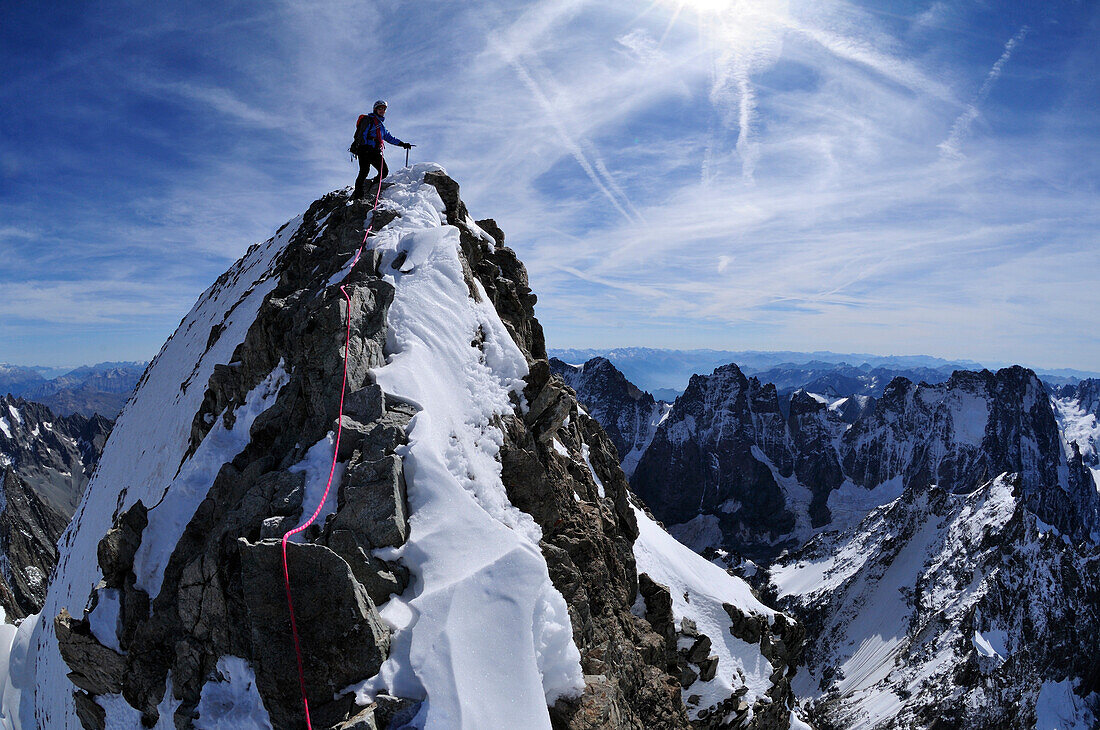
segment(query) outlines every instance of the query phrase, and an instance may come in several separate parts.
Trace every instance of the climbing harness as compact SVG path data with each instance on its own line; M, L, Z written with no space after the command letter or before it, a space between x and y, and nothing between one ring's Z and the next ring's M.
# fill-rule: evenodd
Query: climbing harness
M289 538L307 529L318 517L330 491L338 458L347 376L347 363L350 344L351 314L351 299L342 282L339 289L347 302L347 314L345 346L343 356L343 375L340 398L334 454L325 490L314 512L305 523L285 533L282 539L282 557L287 598L291 627L296 655L298 672L307 729L312 730L304 673L302 654L293 605L287 555L287 545ZM360 258L368 237L373 228L373 215L377 208L381 190L382 176L380 167L378 178L378 186L371 212L371 222L348 270L350 274ZM379 154L382 158L383 151L380 140Z

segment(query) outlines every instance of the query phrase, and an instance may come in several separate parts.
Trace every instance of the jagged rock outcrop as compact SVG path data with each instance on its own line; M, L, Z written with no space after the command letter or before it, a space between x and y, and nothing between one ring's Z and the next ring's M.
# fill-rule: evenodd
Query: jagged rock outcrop
M45 597L49 577L57 561L57 540L65 526L67 519L41 498L9 465L0 470L0 608L9 623L40 610Z
M1034 514L1027 503L1026 489L1019 475L1005 475L964 495L933 487L915 486L846 533L825 533L772 567L769 579L782 606L801 617L808 633L803 673L797 680L800 695L812 701L810 714L818 728L872 727L885 729L921 727L972 728L1089 727L1100 707L1100 678L1094 658L1100 651L1100 553L1093 542L1077 546Z
M0 398L0 466L9 465L42 497L67 518L71 515L100 457L113 423L99 415L88 417L78 414L63 417L55 415L47 406L8 395Z
M193 421L185 461L197 459L205 441L237 426L248 410L247 445L217 470L214 480L169 554L158 592L152 596L135 576L135 561L150 530L133 516L147 511L140 502L122 515L100 545L100 565L104 578L95 595L116 590L121 605L117 639L127 666L118 692L149 722L155 722L168 680L176 698L175 721L182 728L193 718L203 686L223 655L247 657L255 669L258 689L275 727L292 727L301 721L295 657L288 630L279 539L301 519L308 473L295 468L318 443L323 453L339 405L345 302L332 280L362 239L361 223L368 210L335 193L315 203L292 235L271 275L278 278L227 364L215 364ZM375 602L405 588L403 569L372 557L371 549L400 543L405 519L400 461L393 456L411 414L407 404L386 403L385 393L368 382L368 370L383 363L387 310L393 288L376 274L376 259L368 252L344 280L352 301L347 396L340 446L344 470L333 518L309 531L307 544L288 544L289 569L301 599L298 608L307 681L315 722L325 728L346 721L356 710L350 696L327 701L354 681L375 673L387 654L389 631L378 615ZM259 390L269 406L257 414L251 406ZM206 343L210 347L223 332L216 324ZM72 671L83 671L78 658L67 657ZM63 654L67 638L58 632ZM228 285L232 270L218 285Z
M333 464L333 491L314 524L286 547L314 728L383 727L446 704L426 678L439 659L453 694L460 660L480 659L490 617L457 614L464 604L501 591L511 568L542 574L548 594L526 619L535 656L552 644L559 654L537 660L568 689L534 695L537 713L556 728L722 727L748 719L754 728L787 727L793 702L786 672L759 675L756 658L794 635L742 583L682 548L709 576L695 603L716 591L749 616L767 616L757 647L737 645L728 614L696 629L712 643L691 655L697 699L688 706L681 655L638 608L639 549L658 567L665 565L652 537L644 541L613 442L579 407L573 391L551 373L525 270L493 220L473 221L460 200L456 183L432 165L401 172L392 201L386 192L375 214L340 191L326 196L238 262L207 290L148 369L118 423L95 479L61 542L61 558L40 620L21 627L20 644L36 654L8 684L25 688L21 714L52 726L85 729L170 720L181 729L220 710L207 694L221 688L281 729L303 725L295 652L289 631L279 538L320 503ZM435 495L444 495L447 511L470 508L490 529L528 535L482 565L464 565L476 583L429 583L430 547L441 522L427 521ZM479 394L504 398L484 422L446 421L443 408L390 386L418 347L455 348L456 386L490 382ZM458 340L423 327L414 305L447 312L470 307ZM433 609L463 625L428 629L479 633L433 639L418 628ZM676 588L673 616L681 620L694 583ZM370 241L356 263L366 219L385 242ZM347 390L337 432L345 340ZM481 690L460 698L473 709L485 702ZM405 698L378 692L378 685L408 688ZM431 299L456 281L457 299ZM453 480L456 491L434 493L435 482ZM438 452L425 450L442 427ZM498 475L504 499L490 492ZM426 657L417 641L434 642ZM553 632L564 625L564 647Z
M802 390L792 396L788 415L781 414L774 388L745 377L733 364L705 376L695 376L658 431L632 478L632 485L660 518L697 537L697 550L712 546L767 559L810 538L815 530L828 526L843 528L858 520L871 508L895 498L906 487L936 484L951 491L967 492L1004 471L1020 474L1023 499L1035 513L1078 542L1100 530L1100 499L1086 460L1094 452L1065 447L1050 400L1035 373L1020 367L1005 368L995 373L958 371L942 385L915 384L900 377L891 382L873 408L849 424L831 407Z
M661 420L668 412L671 404L655 400L653 396L635 386L606 358L596 357L578 366L571 365L555 358L549 360L552 372L561 377L576 392L578 400L590 415L602 426L616 448L624 472L629 479L641 456L649 445Z
M793 443L781 413L776 389L745 377L735 364L719 367L711 376L693 376L683 395L676 402L641 459L630 484L660 520L670 524L685 523L703 513L716 519L722 534L746 551L756 546L769 551L795 530L796 518L776 477L790 475L796 462Z

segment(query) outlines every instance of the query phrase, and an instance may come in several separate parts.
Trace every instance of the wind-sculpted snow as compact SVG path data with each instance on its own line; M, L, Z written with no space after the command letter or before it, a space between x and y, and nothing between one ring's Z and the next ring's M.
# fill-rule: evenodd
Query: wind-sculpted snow
M538 544L543 534L532 518L511 505L503 485L497 453L504 438L494 420L513 409L513 399L521 396L528 364L483 293L479 302L470 297L460 258L459 230L440 222L444 206L435 188L422 181L428 168L422 165L399 174L384 203L402 214L373 240L372 248L382 253L380 268L396 289L389 319L389 362L373 374L381 388L422 408L408 425L409 444L402 450L411 516L409 542L385 557L402 560L415 578L408 596L391 599L381 613L396 628L391 655L378 678L363 687L363 700L383 689L394 695L424 700L418 722L436 728L551 727L546 707L565 695L579 695L585 685L564 599L552 584ZM469 345L480 336L480 349Z

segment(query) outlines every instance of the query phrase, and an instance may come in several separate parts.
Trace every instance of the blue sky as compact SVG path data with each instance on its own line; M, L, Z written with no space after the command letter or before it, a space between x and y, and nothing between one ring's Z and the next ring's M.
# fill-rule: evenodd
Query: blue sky
M356 173L345 152L355 119L376 97L388 98L390 131L417 144L414 161L437 160L458 180L474 217L495 217L528 267L550 346L824 350L930 355L1100 370L1097 293L1100 260L1100 5L1086 2L772 2L761 0L562 1L521 3L424 2L4 3L0 21L0 361L57 365L152 357L197 297L233 260L325 192L351 184Z

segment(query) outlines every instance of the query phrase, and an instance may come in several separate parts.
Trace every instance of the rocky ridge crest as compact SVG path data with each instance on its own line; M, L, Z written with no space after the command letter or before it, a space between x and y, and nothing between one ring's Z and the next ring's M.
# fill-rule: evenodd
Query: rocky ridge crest
M159 589L149 593L139 564L148 552L150 518L159 506L138 501L116 512L112 526L98 542L98 564L103 580L89 593L83 614L49 616L73 684L76 714L84 728L104 728L118 697L148 725L170 710L177 728L191 725L205 685L218 675L222 657L243 657L254 669L258 693L275 727L296 727L301 721L293 650L286 627L278 537L302 517L308 478L297 467L330 432L337 413L346 305L338 289L344 263L359 244L369 209L338 191L312 204L271 266L273 285L228 361L214 366L207 382L185 379L180 390L205 387L177 476L203 455L209 440L246 427L245 447L223 464L168 555ZM530 364L522 403L500 419L502 479L511 503L533 517L544 535L540 546L554 584L566 601L585 680L583 694L550 707L550 719L560 729L691 727L681 688L683 659L651 621L635 612L639 580L632 551L639 530L614 445L597 422L579 410L573 391L551 373L525 270L492 220L473 221L458 195L458 185L441 171L426 173L444 203L446 223L458 228L470 297L487 296ZM389 651L390 630L376 608L410 584L406 566L375 557L374 550L401 546L409 532L401 447L416 406L384 393L369 373L387 361L386 320L395 292L369 249L343 280L352 300L348 382L339 459L344 469L333 511L287 550L296 591L329 597L323 618L304 603L297 617L307 651L303 658L316 728L383 727L415 710L419 700L381 697L365 708L343 689L376 673ZM739 620L757 626L750 635L780 666L766 708L693 709L696 726L717 727L753 717L751 727L786 727L790 705L789 668L795 664L801 641L793 620L778 627L744 613ZM204 336L209 352L230 327L228 314ZM209 291L210 298L229 288L243 272L238 264ZM372 218L376 232L400 214L383 206ZM118 615L105 633L100 615ZM733 668L708 666L709 671L733 673Z

